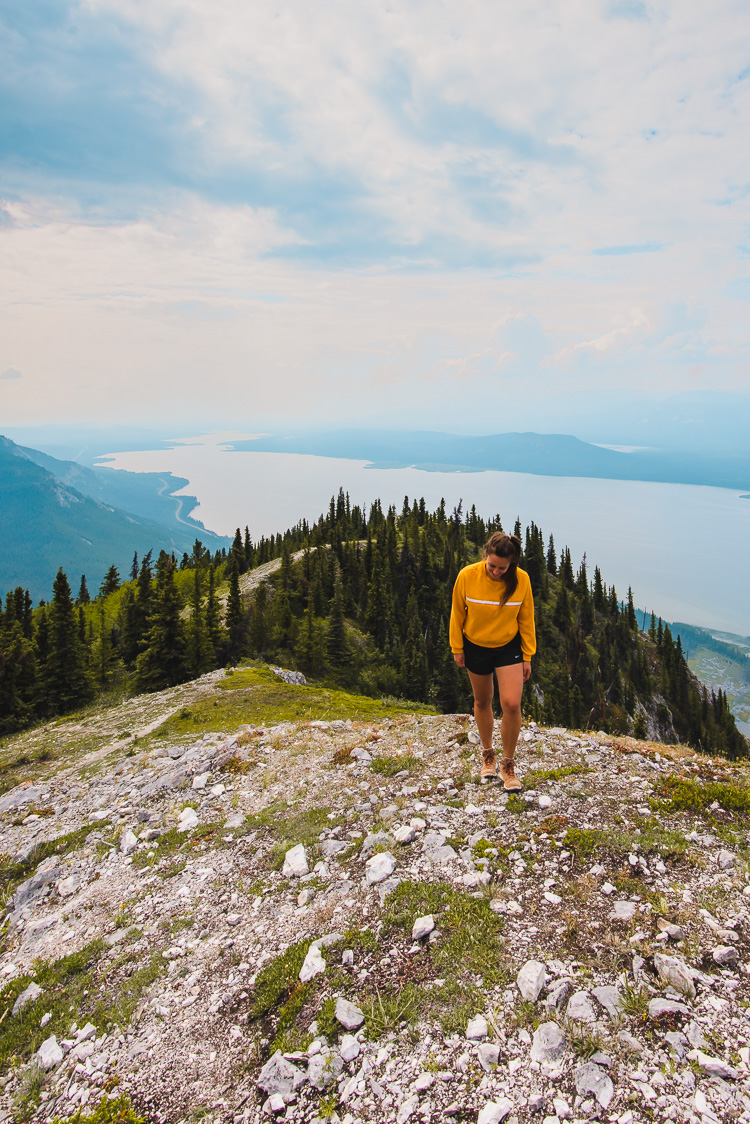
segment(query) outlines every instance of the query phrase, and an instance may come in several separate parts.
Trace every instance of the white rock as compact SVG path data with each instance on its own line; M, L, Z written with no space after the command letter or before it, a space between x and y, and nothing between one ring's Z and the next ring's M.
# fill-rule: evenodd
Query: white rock
M514 1107L513 1102L502 1096L496 1102L486 1102L482 1108L477 1118L477 1124L499 1124L507 1117Z
M308 1079L314 1088L321 1090L336 1080L343 1068L343 1061L338 1051L326 1047L310 1059L308 1066Z
M670 1000L656 997L648 1001L648 1014L651 1019L656 1020L667 1015L673 1015L677 1013L684 1014L689 1014L689 1010L684 1004L677 1001Z
M299 974L299 979L304 983L325 971L326 963L322 956L319 947L311 946L308 951Z
M119 843L120 851L125 855L130 855L135 851L138 845L138 840L135 834L132 830L128 829L122 833Z
M309 871L307 857L304 845L299 844L287 851L282 869L282 875L288 878L305 876Z
M366 882L370 886L381 882L390 877L397 865L395 858L390 852L383 852L374 855L366 861L365 865L366 869Z
M543 809L549 808L552 804L552 800L550 796L546 795L541 795L538 800L539 807Z
M566 1013L567 1018L576 1022L591 1024L596 1023L596 1013L592 1002L588 992L581 990L573 994L567 1004Z
M415 1091L420 1093L428 1090L434 1083L435 1079L433 1074L424 1071L418 1075L413 1085Z
M195 790L201 790L206 788L210 775L210 773L204 773L202 774L198 774L193 778L192 787Z
M683 960L660 953L655 953L653 958L654 966L661 980L666 984L670 985L687 997L693 1000L696 996L696 990L693 980L691 970Z
M717 859L718 865L721 870L727 870L732 869L735 865L736 859L734 854L726 849L721 849Z
M740 1075L738 1071L722 1059L715 1058L708 1055L699 1050L689 1052L688 1057L689 1060L695 1060L702 1072L712 1077L716 1077L733 1080L737 1080Z
M67 897L76 892L80 884L80 878L76 875L70 875L60 880L57 884L57 888L58 894L62 897Z
M479 1045L477 1052L480 1063L485 1072L491 1072L498 1064L500 1047L498 1043L485 1042Z
M486 1019L483 1015L478 1015L469 1021L466 1032L466 1038L470 1040L479 1040L488 1037L488 1027Z
M187 807L180 813L177 831L183 833L199 825L199 818L196 812L192 807Z
M583 1097L587 1094L592 1094L602 1108L606 1109L609 1105L614 1094L614 1087L612 1081L604 1070L594 1062L587 1062L577 1068L575 1075L575 1087L579 1096Z
M531 1050L531 1060L543 1064L548 1064L561 1058L565 1051L566 1045L566 1038L560 1027L554 1022L541 1023L534 1033Z
M617 920L628 921L632 919L637 911L637 903L628 901L614 901L613 908L609 916L609 920Z
M412 930L412 940L416 941L428 936L435 928L435 923L433 915L427 915L422 917L418 917L414 922Z
M334 1015L337 1021L348 1030L355 1030L359 1028L365 1020L364 1014L358 1006L343 998L339 997L336 1002Z
M738 950L731 946L723 946L721 945L714 948L712 952L712 957L715 963L722 965L736 964L739 958Z
M42 994L43 989L36 983L32 981L18 996L13 1006L11 1014L15 1016L26 1004L35 1000Z
M361 1046L358 1040L350 1034L344 1034L341 1039L339 1049L342 1059L346 1062L352 1061L358 1057L361 1051Z
M284 1111L286 1107L286 1103L283 1096L277 1093L270 1096L264 1106L265 1108L267 1106L269 1112L276 1114L278 1114Z
M394 831L394 838L397 843L404 845L413 842L416 838L416 829L411 825L403 825Z
M551 891L545 891L543 895L544 899L549 903L553 905L558 905L562 903L562 898L558 895Z
M536 1002L544 986L546 979L546 969L543 963L530 959L519 971L516 982L520 993L525 1000Z
M565 1099L557 1097L553 1099L553 1108L554 1106L556 1116L561 1120L569 1119L572 1115L570 1107Z
M606 896L608 896L615 892L616 887L607 881L608 882L604 882L600 888L600 892Z
M399 1105L396 1118L396 1124L404 1124L413 1115L419 1104L419 1097L415 1094L410 1097Z
M58 1043L55 1035L53 1034L42 1043L37 1052L39 1063L44 1069L50 1069L58 1065L63 1059L63 1051L61 1047Z

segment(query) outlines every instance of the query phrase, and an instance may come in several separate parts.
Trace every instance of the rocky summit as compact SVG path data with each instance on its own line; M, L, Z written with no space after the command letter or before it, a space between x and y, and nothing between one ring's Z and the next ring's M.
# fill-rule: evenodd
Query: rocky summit
M628 1124L647 1121L750 1122L750 884L747 847L750 800L747 768L671 746L526 724L516 759L525 790L509 797L498 781L480 782L476 732L468 715L414 714L384 707L382 716L331 719L325 712L258 723L248 689L246 719L222 729L224 671L159 695L145 696L17 736L2 747L1 848L6 899L0 965L0 1043L3 1121L107 1121L106 1101L131 1121L233 1124L268 1121L520 1123L600 1120ZM203 726L186 732L169 721L200 706Z

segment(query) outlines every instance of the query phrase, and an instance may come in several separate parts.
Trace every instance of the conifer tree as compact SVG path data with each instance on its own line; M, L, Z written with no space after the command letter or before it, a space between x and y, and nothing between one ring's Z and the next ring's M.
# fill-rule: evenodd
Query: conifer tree
M87 587L85 574L82 574L80 584L78 596L76 600L76 605L81 605L88 604L91 600L91 598Z
M115 565L111 565L107 571L100 586L99 593L99 597L105 597L119 589L120 585L120 578L118 569Z
M48 613L48 650L42 671L42 686L45 710L51 714L66 713L89 702L93 695L93 686L86 664L86 654L81 640L78 621L67 576L60 567L53 585L53 596Z
M229 566L229 591L227 604L226 623L228 637L227 646L227 656L229 664L236 664L242 656L246 641L246 620L242 604L239 582L239 569L233 554Z
M187 670L192 678L196 678L215 667L215 653L203 604L204 567L198 563L193 570L193 586L191 594L191 610L186 629L186 644Z
M162 550L156 565L154 596L150 601L149 616L144 649L136 659L135 686L138 691L154 691L175 685L183 680L186 674L184 629L180 614L182 605L175 582L175 559Z
M340 668L347 664L349 655L346 634L341 573L338 567L334 585L334 594L332 599L327 631L327 651L328 659L334 667ZM339 494L343 497L343 491Z

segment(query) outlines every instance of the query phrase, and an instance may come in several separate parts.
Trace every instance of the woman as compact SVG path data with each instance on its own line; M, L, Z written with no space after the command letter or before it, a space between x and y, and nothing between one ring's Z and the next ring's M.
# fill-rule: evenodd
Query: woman
M528 574L517 566L522 552L518 537L495 532L485 545L482 560L459 571L453 591L450 625L450 643L456 663L468 671L474 695L474 714L482 748L481 777L497 777L496 756L493 746L493 670L497 678L500 705L502 710L501 737L503 752L500 774L506 791L517 792L522 786L515 772L515 749L521 726L521 700L523 684L531 674L530 660L536 649L533 598Z

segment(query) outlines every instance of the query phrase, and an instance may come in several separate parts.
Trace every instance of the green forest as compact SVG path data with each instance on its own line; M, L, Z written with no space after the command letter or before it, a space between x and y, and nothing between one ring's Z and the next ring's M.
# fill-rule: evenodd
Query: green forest
M430 703L443 712L468 712L472 706L467 674L456 667L447 640L452 586L461 567L478 558L486 538L495 530L511 530L525 542L521 566L528 571L534 591L538 647L523 702L525 715L541 723L682 742L733 759L748 756L748 742L737 729L724 694L705 690L688 669L679 636L653 615L647 631L639 631L631 590L622 600L597 569L589 575L585 557L575 568L568 548L557 549L535 524L503 527L499 514L486 522L474 509L446 511L444 502L432 513L417 499L384 511L377 500L366 513L341 490L320 518L254 544L247 528L237 531L231 548L212 553L196 540L191 554L134 557L128 576L111 567L98 590L90 593L83 575L76 596L63 569L58 570L51 601L34 607L26 589L9 591L0 612L0 733L9 734L29 724L79 709L97 699L164 689L214 669L252 659L282 664L319 680L377 697L392 697ZM277 559L273 572L249 572Z

